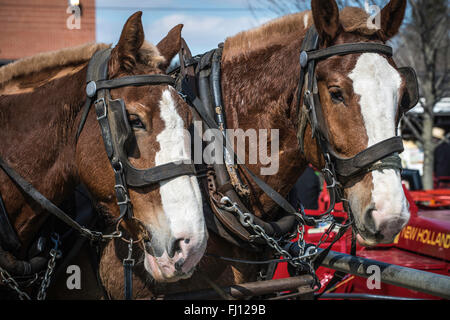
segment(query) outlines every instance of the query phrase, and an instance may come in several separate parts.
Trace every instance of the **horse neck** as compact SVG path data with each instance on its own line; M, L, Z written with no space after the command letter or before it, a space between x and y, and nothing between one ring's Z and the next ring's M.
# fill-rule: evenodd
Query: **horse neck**
M259 129L266 129L270 138L270 130L279 129L279 162L278 171L273 175L259 176L279 193L286 196L308 163L299 150L297 136L297 117L295 105L296 99L296 91L300 68L298 59L301 42L300 38L296 37L295 41L281 45L275 45L227 60L225 44L222 78L223 97L228 128L255 129L257 133ZM260 189L253 185L253 208L257 214L271 211L276 205ZM247 166L256 174L260 174L261 164L258 160L258 164ZM247 160L249 151L246 147ZM257 204L262 203L262 208Z
M0 96L0 126L8 129L0 131L0 140L7 142L0 145L0 154L5 161L47 198L58 206L72 190L75 185L75 174L76 170L74 161L76 121L85 95L83 91L86 68L79 66L67 68L72 71L64 76L51 81L39 87L29 88L28 92L19 94ZM40 227L46 216L38 205L25 198L23 194L5 174L0 169L0 192L11 220L22 241L26 243ZM38 78L50 78L38 74Z

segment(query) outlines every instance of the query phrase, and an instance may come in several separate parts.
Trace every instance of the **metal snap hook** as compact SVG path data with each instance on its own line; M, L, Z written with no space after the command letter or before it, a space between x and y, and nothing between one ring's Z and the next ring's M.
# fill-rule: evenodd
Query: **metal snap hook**
M233 203L229 197L225 196L220 199L220 202L223 206L225 210L235 210L236 208L234 203ZM226 205L227 204L229 205Z

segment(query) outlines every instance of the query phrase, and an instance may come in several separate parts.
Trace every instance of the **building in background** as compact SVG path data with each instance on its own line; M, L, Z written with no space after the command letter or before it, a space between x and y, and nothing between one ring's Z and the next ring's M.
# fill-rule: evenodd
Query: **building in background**
M68 47L76 46L88 42L92 42L96 40L95 28L96 28L95 17L95 0L0 0L0 63L4 64L10 61L37 54L43 52L56 50ZM77 16L79 11L81 16Z

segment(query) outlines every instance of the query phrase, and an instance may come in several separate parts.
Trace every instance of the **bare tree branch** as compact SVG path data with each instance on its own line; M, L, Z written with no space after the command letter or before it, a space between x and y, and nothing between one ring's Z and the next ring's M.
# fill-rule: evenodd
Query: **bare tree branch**
M416 139L422 143L424 142L422 136L422 134L418 131L414 125L409 119L407 115L405 115L402 120L405 124L411 131Z

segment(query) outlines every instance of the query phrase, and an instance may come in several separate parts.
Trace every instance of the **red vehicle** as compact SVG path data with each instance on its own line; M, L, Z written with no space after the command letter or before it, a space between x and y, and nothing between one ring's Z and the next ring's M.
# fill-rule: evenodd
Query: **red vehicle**
M411 218L408 224L396 238L393 244L387 245L382 245L372 248L357 246L357 256L387 263L450 276L450 189L427 191L408 191L405 187L405 194L410 204ZM428 299L438 299L438 298L422 293L395 286L382 283L380 289L369 289L367 285L367 279L352 275L348 275L327 293L339 293L366 294L382 296ZM309 243L317 243L329 225L319 225L318 228L305 228L305 240ZM351 235L348 231L331 249L338 252L350 253ZM321 266L316 272L324 289L332 277L335 271ZM319 199L319 211L305 211L310 215L316 215L325 210L329 201L327 193L323 191ZM275 274L276 278L289 277L286 264L280 264ZM334 216L344 218L348 215L337 204ZM332 233L327 241L331 242L337 233Z

